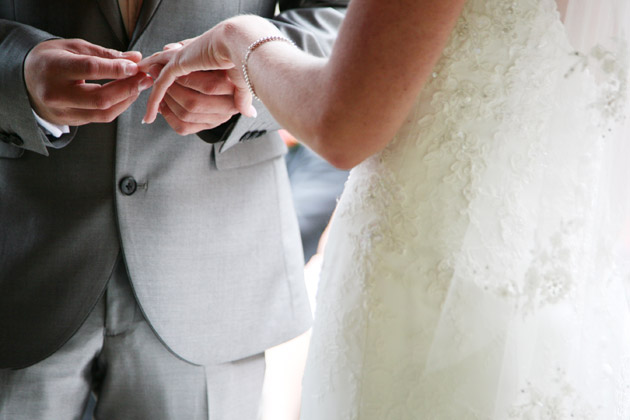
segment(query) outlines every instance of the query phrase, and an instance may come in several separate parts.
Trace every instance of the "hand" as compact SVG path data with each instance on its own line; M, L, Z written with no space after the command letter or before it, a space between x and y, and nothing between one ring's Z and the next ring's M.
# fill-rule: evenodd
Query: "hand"
M169 125L180 135L186 135L196 133L200 131L214 128L229 120L233 115L239 112L234 103L234 86L223 69L215 71L207 71L193 72L186 76L178 78L168 89L162 101L159 106L159 110ZM149 73L155 78L159 76L164 66L155 63L148 68ZM166 45L165 50L181 48L182 43ZM144 67L142 62L139 67Z
M177 115L173 108L183 104L173 99L173 86L177 86L177 80L186 80L191 84L197 85L202 82L203 76L222 74L230 81L233 87L233 106L240 113L247 116L255 116L255 110L252 105L252 98L239 67L235 65L228 55L220 52L221 48L215 43L220 25L198 37L180 42L181 48L168 48L145 59L139 65L141 71L150 71L157 67L161 68L148 102L147 109L143 122L150 123L154 121L159 110L173 119L173 115ZM181 116L188 111L187 121L197 124L199 115L191 116L190 111L194 114L200 114L183 105L179 110ZM181 79L189 75L188 79ZM207 112L209 108L203 107Z
M152 80L148 75L139 72L137 64L142 58L139 52L121 52L104 48L79 39L58 39L43 42L36 46L26 57L24 69L26 86L29 94L32 106L39 116L54 124L77 126L95 122L111 122L131 105L138 97L139 93L152 85ZM101 84L87 82L91 80L103 80L115 79L109 83Z

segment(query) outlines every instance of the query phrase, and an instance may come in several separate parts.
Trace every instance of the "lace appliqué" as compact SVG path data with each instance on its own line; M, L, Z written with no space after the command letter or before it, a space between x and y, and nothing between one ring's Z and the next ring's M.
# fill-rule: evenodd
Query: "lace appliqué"
M580 420L591 420L596 418L592 409L586 405L585 401L580 396L566 378L566 373L559 369L558 370L551 386L552 392L548 390L544 391L529 383L520 390L519 402L509 411L509 419L518 420L559 420L563 419Z
M628 106L630 91L629 80L630 58L625 52L629 47L619 40L615 51L600 45L594 46L588 54L583 54L579 52L574 52L577 62L569 70L566 76L568 77L576 71L593 70L601 86L599 97L592 106L601 113L602 122L609 122L618 123L624 121L628 116L624 113Z
M576 287L575 281L577 265L574 249L580 245L575 238L575 232L579 232L580 228L576 223L565 223L560 231L551 236L548 247L544 248L536 253L525 276L524 286L522 291L523 301L523 311L532 312L537 308L547 305L553 305L569 298Z

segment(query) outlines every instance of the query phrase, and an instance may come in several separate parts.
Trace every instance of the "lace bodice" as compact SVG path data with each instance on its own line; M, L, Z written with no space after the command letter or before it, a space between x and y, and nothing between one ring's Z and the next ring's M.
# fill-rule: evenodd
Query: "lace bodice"
M630 414L628 310L605 237L593 236L603 145L599 91L568 43L553 0L469 0L442 56L400 132L386 148L354 169L341 199L327 249L305 386L303 419L458 419L626 419ZM584 346L585 335L598 338Z

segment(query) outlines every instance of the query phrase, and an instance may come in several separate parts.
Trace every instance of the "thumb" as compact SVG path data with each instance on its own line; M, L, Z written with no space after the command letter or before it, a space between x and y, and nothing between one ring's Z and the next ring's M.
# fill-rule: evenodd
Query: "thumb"
M249 87L245 81L240 68L234 68L227 71L228 76L234 85L234 103L239 112L243 115L254 118L257 116L257 112L252 103L253 101L253 97Z
M244 90L240 88L236 87L234 93L234 100L235 106L239 111L243 115L253 118L257 117L257 112L252 102L252 96L248 90Z

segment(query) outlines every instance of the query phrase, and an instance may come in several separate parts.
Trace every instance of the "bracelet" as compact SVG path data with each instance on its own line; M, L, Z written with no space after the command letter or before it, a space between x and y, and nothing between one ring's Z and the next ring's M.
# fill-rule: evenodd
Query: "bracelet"
M282 41L287 42L294 46L295 46L295 43L289 39L281 36L267 36L259 39L252 43L248 48L243 59L242 68L244 78L248 88L253 98L260 101L249 78L248 69L247 65L250 54L256 49L265 43L272 41Z

